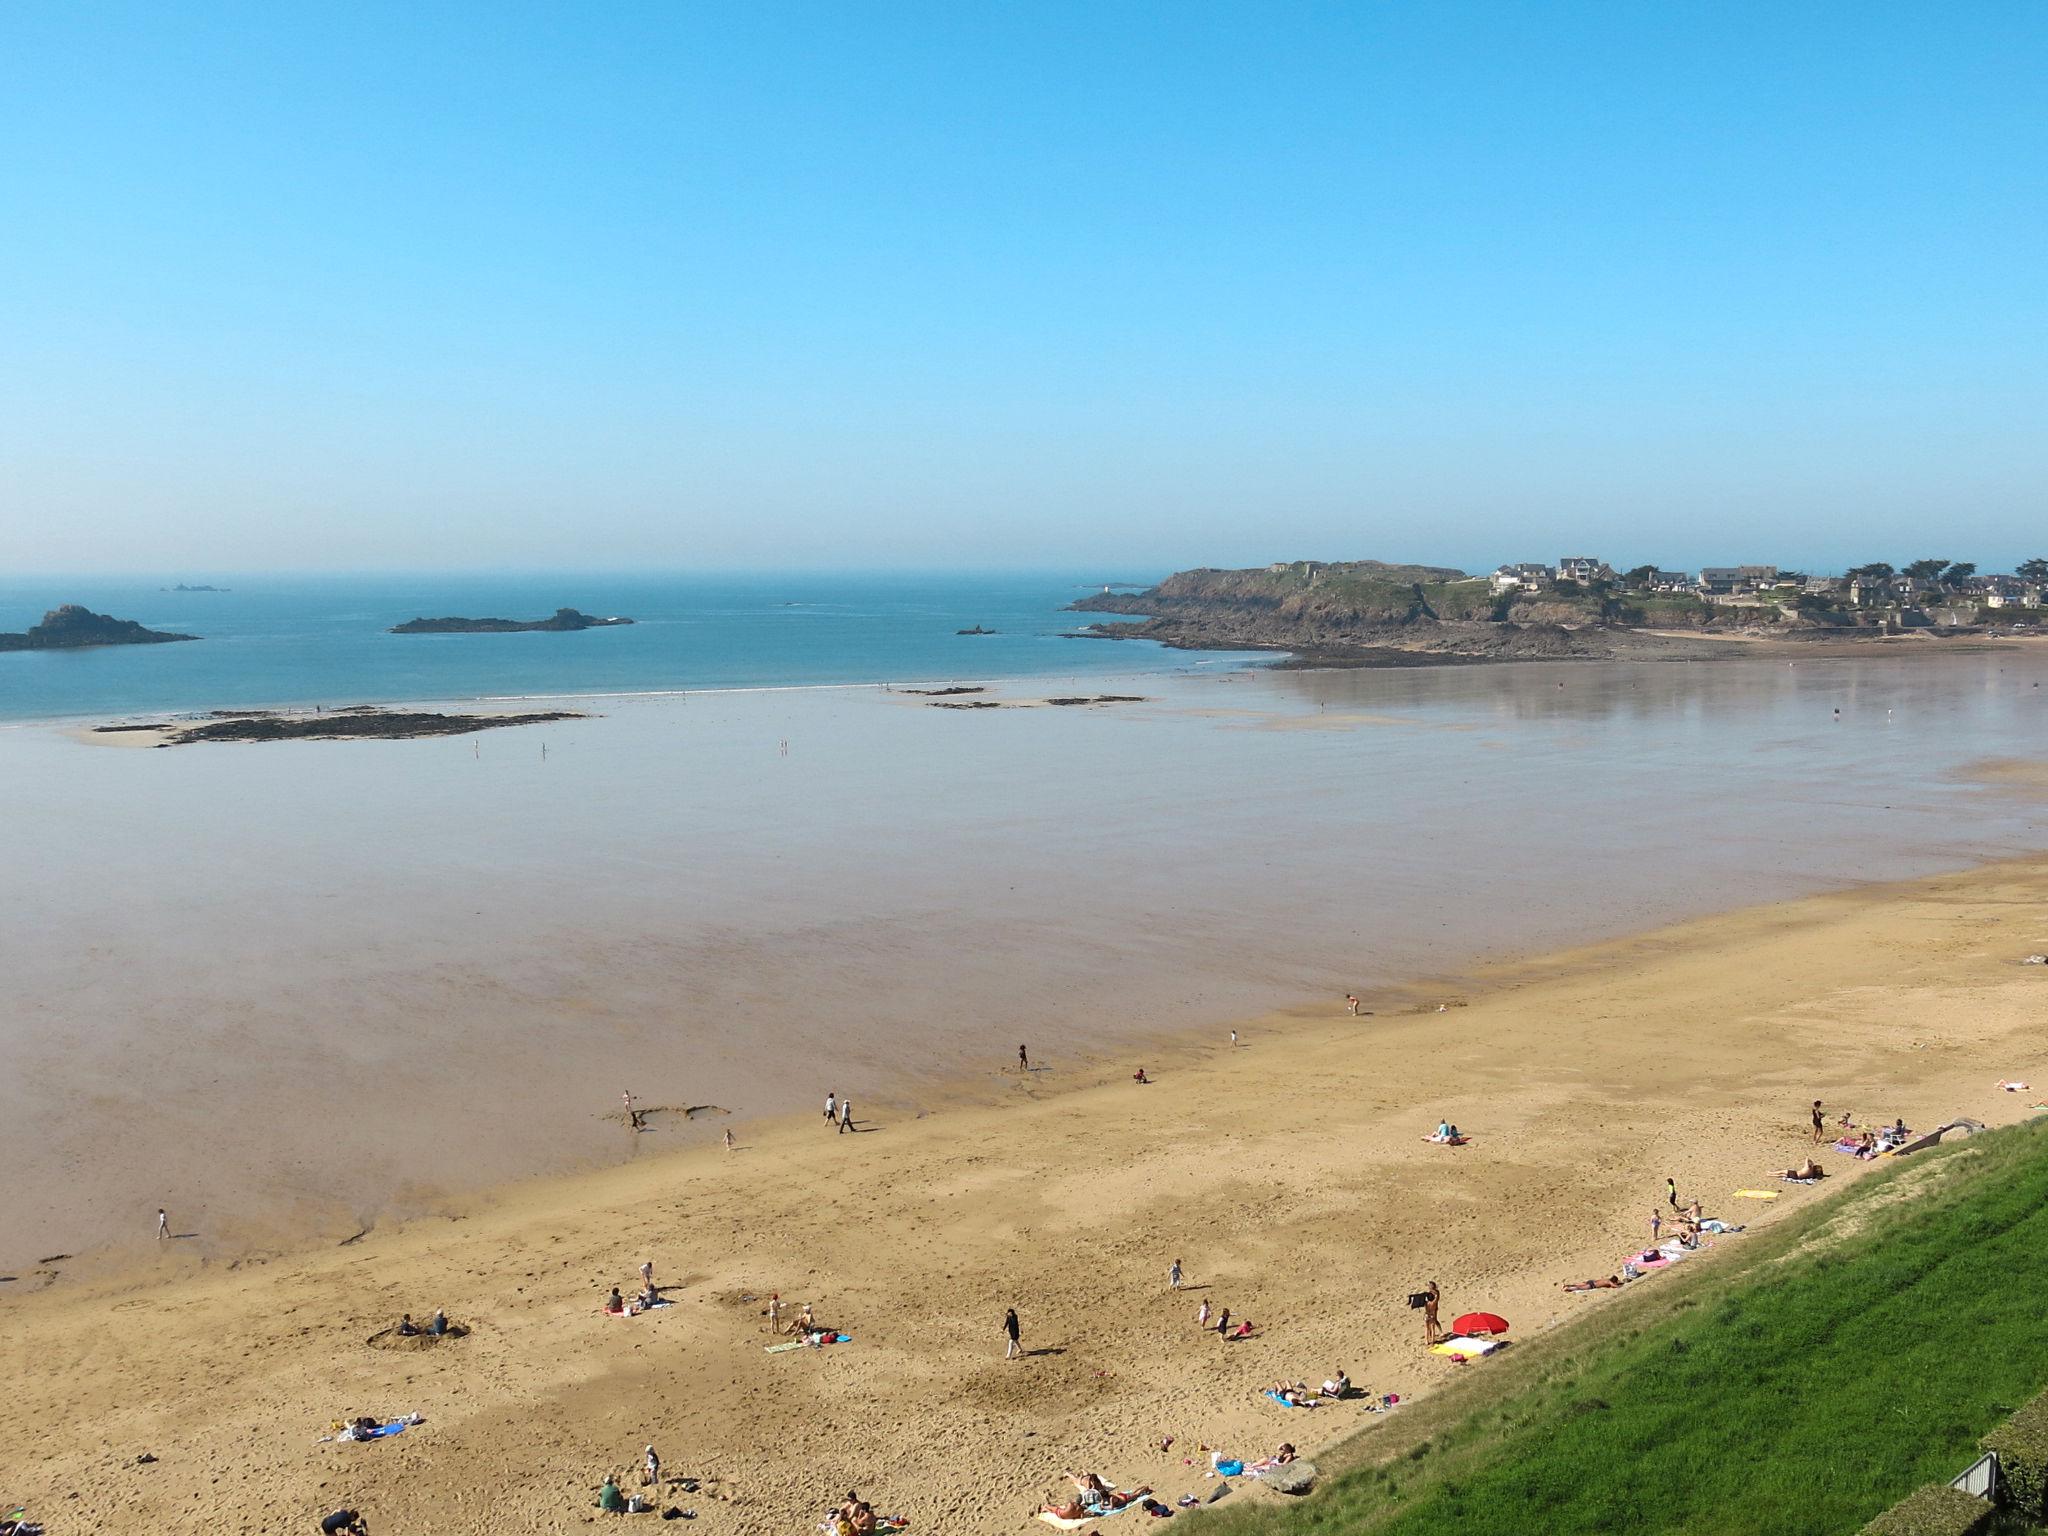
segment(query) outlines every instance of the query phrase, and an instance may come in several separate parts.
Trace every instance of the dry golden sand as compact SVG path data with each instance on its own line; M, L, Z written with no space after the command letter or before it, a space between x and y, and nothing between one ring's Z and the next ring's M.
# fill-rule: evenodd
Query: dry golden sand
M1961 875L1744 911L1529 964L1453 1010L1273 1017L1245 1025L1243 1049L1203 1042L1150 1062L1153 1087L1115 1071L1017 1074L1006 1100L912 1120L875 1110L865 1135L830 1135L816 1116L744 1131L740 1153L689 1153L510 1190L464 1214L374 1232L356 1244L202 1269L167 1251L157 1273L73 1282L6 1300L0 1354L0 1492L63 1532L299 1532L339 1504L361 1508L379 1534L576 1530L594 1521L593 1485L653 1441L670 1471L720 1479L725 1498L681 1496L704 1532L808 1532L823 1504L852 1487L929 1533L1025 1531L1033 1501L1071 1467L1177 1494L1201 1489L1198 1443L1254 1458L1288 1438L1306 1449L1373 1422L1353 1407L1288 1412L1257 1395L1276 1377L1319 1379L1341 1365L1372 1391L1422 1395L1463 1368L1423 1353L1403 1293L1441 1279L1447 1310L1498 1309L1523 1332L1630 1296L1564 1297L1559 1282L1612 1271L1645 1233L1667 1173L1722 1215L1755 1222L1816 1196L1790 1186L1774 1209L1727 1198L1806 1154L1805 1103L1923 1126L1959 1115L2010 1122L2042 1095L1999 1092L1999 1078L2048 1078L2038 1021L2048 970L2016 962L2048 947L2048 861L2026 860ZM769 1356L756 1300L773 1288L856 1336L849 1346ZM439 1305L476 1332L426 1351L375 1350L365 1341L406 1309L422 1317ZM678 1305L623 1323L598 1315L598 1298L651 1256ZM334 1418L409 1412L427 1420L393 1441L316 1444ZM1257 1322L1258 1338L1230 1345L1191 1326L1201 1297ZM1020 1310L1029 1359L1005 1363L998 1326L1006 1305ZM1463 1150L1422 1143L1441 1113L1475 1134ZM1169 1297L1165 1267L1178 1254L1192 1288Z

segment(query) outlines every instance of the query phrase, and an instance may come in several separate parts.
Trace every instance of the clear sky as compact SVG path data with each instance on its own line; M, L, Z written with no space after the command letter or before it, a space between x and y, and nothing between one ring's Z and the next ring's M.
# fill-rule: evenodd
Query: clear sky
M1375 555L1474 565L1587 551L1621 561L1841 563L1942 553L2001 568L2048 545L2048 4L1894 4L1121 3L1117 0L322 4L12 0L0 9L0 570L626 566L1227 564Z

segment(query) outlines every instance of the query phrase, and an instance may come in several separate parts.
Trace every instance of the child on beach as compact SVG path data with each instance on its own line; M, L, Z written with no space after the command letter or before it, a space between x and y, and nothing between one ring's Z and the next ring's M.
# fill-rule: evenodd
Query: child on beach
M1175 1258L1170 1265L1168 1276L1169 1285L1170 1289L1179 1289L1182 1284L1182 1266L1180 1258Z

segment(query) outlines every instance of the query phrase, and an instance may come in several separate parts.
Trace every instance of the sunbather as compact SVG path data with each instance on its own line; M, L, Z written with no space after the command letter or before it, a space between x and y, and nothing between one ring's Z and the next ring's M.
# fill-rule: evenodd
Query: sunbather
M1324 1382L1321 1389L1324 1396L1332 1398L1344 1398L1353 1391L1352 1383L1343 1369L1339 1368L1333 1378Z
M1283 1443L1276 1451L1272 1459L1277 1463L1283 1464L1290 1463L1297 1459L1298 1454L1295 1447L1290 1443Z
M1820 1179L1825 1176L1824 1171L1809 1157L1798 1168L1786 1170L1780 1177L1788 1180L1806 1182Z
M1305 1383L1290 1383L1283 1380L1268 1388L1268 1393L1274 1397L1292 1407L1312 1407L1317 1406L1315 1399L1309 1395Z
M1619 1276L1611 1274L1603 1279L1590 1279L1580 1282L1568 1282L1563 1284L1563 1289L1568 1292L1580 1292L1593 1290L1621 1288L1625 1283Z

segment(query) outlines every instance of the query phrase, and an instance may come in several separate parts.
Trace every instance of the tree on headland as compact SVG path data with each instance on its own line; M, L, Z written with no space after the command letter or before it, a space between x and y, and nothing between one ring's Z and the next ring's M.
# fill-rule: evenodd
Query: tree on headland
M1893 566L1884 562L1874 562L1850 568L1845 574L1851 580L1881 581L1889 579L1897 574Z
M1938 578L1943 584L1953 586L1965 581L1975 574L1977 567L1974 562L1951 562Z
M1656 567L1646 564L1629 569L1621 578L1624 587L1630 590L1641 590L1649 585L1655 573Z
M1945 558L1928 558L1914 561L1904 567L1903 574L1907 577L1916 581L1932 583L1938 581L1946 570L1954 563Z
M2030 581L2048 581L2048 558L2036 557L2020 562L2016 568L2016 574L2023 579Z

